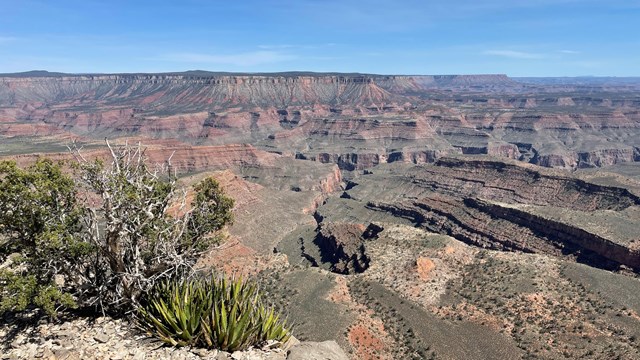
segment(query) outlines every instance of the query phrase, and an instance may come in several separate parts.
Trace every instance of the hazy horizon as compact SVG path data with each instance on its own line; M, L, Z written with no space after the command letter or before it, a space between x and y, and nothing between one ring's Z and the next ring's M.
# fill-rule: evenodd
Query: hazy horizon
M299 74L303 77L305 74L320 75L345 75L378 76L470 76L479 75L484 76L488 75L493 76L500 76L504 75L510 78L518 79L535 78L554 78L559 79L563 78L572 79L587 79L592 78L596 79L603 78L626 79L640 79L640 76L620 76L598 75L555 76L511 76L507 74L470 73L448 74L402 74L380 73L339 72L332 71L328 72L306 71L302 70L288 71L258 72L236 72L195 69L180 71L152 72L119 72L115 73L103 72L88 72L84 73L62 72L58 72L41 69L35 69L33 70L5 73L0 72L0 76L15 75L52 76L62 75L75 76L81 76L85 75L89 76L110 75L152 75L159 74L166 75L194 73L208 73L221 76L229 75L248 76L264 76L286 74Z
M0 24L0 73L26 72L36 69L69 73L144 73L181 72L196 69L215 72L263 73L296 71L381 74L505 74L511 77L640 77L640 41L637 37L636 21L640 16L640 0L613 0L605 2L593 0L489 0L480 2L469 0L437 0L426 3L418 0L385 1L327 0L216 2L188 0L177 3L142 1L65 0L53 2L36 0L14 1L0 0L3 18Z

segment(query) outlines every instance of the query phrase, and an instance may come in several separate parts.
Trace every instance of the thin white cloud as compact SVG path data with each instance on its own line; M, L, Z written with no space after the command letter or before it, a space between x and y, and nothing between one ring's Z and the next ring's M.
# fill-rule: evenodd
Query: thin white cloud
M0 34L0 44L3 44L16 41L17 39L17 38L9 36L1 36Z
M569 50L561 50L558 52L565 54L580 54L580 52L579 51Z
M584 61L580 61L572 62L571 65L574 66L579 67L587 69L593 69L604 68L605 64L599 61L594 61L582 60Z
M540 59L545 58L545 55L537 53L532 53L519 51L507 50L488 50L483 52L484 55L487 55L503 57L514 59Z
M294 45L286 44L277 44L275 45L259 45L258 48L267 50L280 49L287 49L295 47Z
M257 51L233 54L220 55L216 54L190 53L175 53L162 56L158 59L166 61L189 63L216 64L221 64L239 66L253 66L272 63L284 62L296 59L296 56L282 52L262 50L263 51Z
M331 43L311 44L300 45L284 44L265 44L257 46L259 49L268 50L272 50L295 49L317 49L337 46L339 44L330 42Z

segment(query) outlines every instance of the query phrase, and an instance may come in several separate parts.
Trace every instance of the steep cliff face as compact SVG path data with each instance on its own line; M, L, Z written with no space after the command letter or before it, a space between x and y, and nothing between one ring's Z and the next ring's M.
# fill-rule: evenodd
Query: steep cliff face
M444 195L434 195L412 202L390 204L371 202L366 205L371 209L377 209L408 219L430 231L448 235L466 243L485 248L506 251L517 251L543 254L572 259L596 267L612 270L619 270L622 264L640 273L640 252L572 225L553 220L511 207L505 206L474 198L457 198Z
M596 167L601 167L613 165L621 163L631 162L635 161L635 147L625 147L627 148L611 149L604 149L585 152L579 152L577 158L577 165L579 168Z
M417 150L413 148L402 149L402 150L389 152L382 150L375 152L341 153L327 153L309 154L297 153L295 158L300 159L316 161L322 163L330 163L337 164L340 169L350 171L368 169L380 164L385 163L399 162L417 164L433 163L438 159L445 156L455 154L463 154L463 149L439 150L427 149L421 150Z
M364 169L372 167L386 161L386 157L384 154L374 153L347 153L343 154L327 153L320 153L313 155L308 155L298 154L296 158L301 159L317 161L321 163L328 163L337 164L340 169L351 171Z
M362 103L375 105L393 101L394 96L376 84L377 77L369 76L224 76L148 75L87 75L52 77L24 78L5 77L0 79L0 105L18 105L35 102L39 103L88 102L96 101L128 106L137 106L145 109L164 108L168 107L184 111L235 105L272 106L284 106L320 103L325 104Z
M591 257L590 261L600 264L607 264L601 258L633 268L636 272L640 272L640 251L624 246L575 226L550 219L511 207L507 207L476 199L466 199L465 204L470 207L475 208L496 218L504 219L510 222L533 230L537 235L558 243L565 253L570 251L584 258Z
M443 194L453 196L478 197L507 203L552 206L586 211L601 210L621 210L633 205L640 205L640 198L626 189L599 185L570 177L558 172L545 171L539 168L509 164L497 161L448 158L441 158L433 166L413 169L406 173L413 183L423 188L432 189Z
M404 219L429 231L451 236L470 245L497 250L545 254L611 270L620 270L626 267L640 273L640 254L636 246L636 231L634 226L640 210L640 198L636 192L618 186L598 184L566 175L563 171L547 169L514 161L510 163L492 160L475 160L469 157L457 158L443 158L430 165L415 166L390 164L374 169L368 174L355 179L343 194L344 206L350 209L363 219L383 219L387 216ZM354 203L360 203L367 211L360 210ZM333 212L341 211L336 204Z
M611 148L588 151L559 151L559 153L538 155L529 162L546 167L571 169L582 168L604 167L624 163L638 161L637 159L635 147L630 146L621 148L615 145Z

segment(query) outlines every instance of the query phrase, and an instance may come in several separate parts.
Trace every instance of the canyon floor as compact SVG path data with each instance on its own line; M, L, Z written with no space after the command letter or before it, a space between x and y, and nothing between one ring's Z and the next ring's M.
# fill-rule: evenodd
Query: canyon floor
M295 336L306 341L334 340L354 359L479 359L640 358L640 79L515 79L500 75L456 76L397 76L296 73L268 74L225 74L191 72L170 74L77 75L30 73L0 75L0 157L28 164L41 155L68 161L67 145L75 142L87 156L104 157L104 138L114 143L143 142L151 162L162 162L170 156L186 185L213 174L236 200L235 217L227 242L202 257L199 266L255 277L295 324Z

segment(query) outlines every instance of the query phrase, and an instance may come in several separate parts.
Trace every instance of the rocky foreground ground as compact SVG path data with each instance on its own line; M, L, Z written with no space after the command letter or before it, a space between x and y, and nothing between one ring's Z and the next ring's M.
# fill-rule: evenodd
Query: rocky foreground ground
M125 320L116 320L106 317L84 318L52 323L43 320L30 326L16 320L0 327L0 338L3 342L0 359L7 360L30 359L61 360L95 359L126 360L145 360L161 359L194 360L206 359L217 360L280 360L291 359L296 360L349 359L335 341L317 342L300 342L294 338L281 348L279 343L268 343L261 347L230 353L222 351L197 348L176 348L167 346L142 333Z

